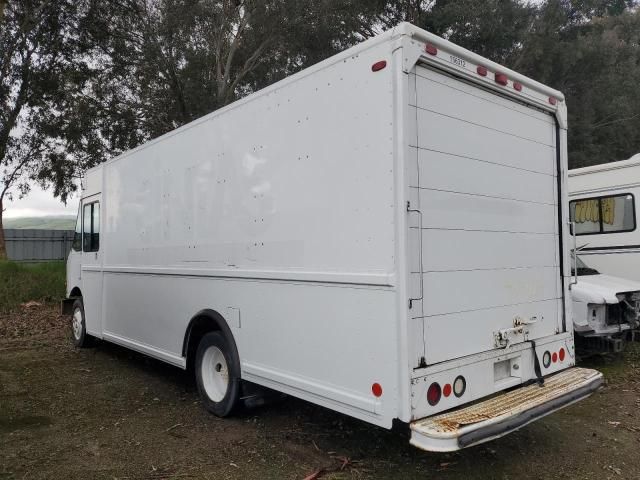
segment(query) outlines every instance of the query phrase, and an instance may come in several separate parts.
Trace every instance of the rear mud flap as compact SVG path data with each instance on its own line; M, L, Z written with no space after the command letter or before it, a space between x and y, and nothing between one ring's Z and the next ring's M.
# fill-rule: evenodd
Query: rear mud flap
M545 378L543 387L536 384L518 388L467 407L411 423L411 444L426 451L454 451L498 438L522 427L533 421L589 396L603 384L603 375L595 370L580 368L572 368Z

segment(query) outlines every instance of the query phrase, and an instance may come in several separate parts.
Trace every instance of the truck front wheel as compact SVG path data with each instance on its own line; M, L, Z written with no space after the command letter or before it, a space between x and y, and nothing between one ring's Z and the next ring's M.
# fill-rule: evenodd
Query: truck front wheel
M205 408L210 412L218 416L223 417L230 415L237 403L240 390L240 367L234 356L225 337L220 332L210 332L203 336L199 344L196 354L195 368L197 387Z
M72 307L72 335L75 347L84 348L90 346L90 337L87 333L83 303L81 299L76 299Z

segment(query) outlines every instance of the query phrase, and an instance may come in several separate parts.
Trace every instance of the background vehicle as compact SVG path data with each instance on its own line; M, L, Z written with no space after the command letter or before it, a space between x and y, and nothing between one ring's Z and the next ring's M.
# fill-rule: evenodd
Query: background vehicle
M637 329L640 325L640 283L633 281L607 275L600 274L597 270L589 267L578 257L577 262L577 283L573 284L571 290L573 305L573 321L575 334L583 338L585 348L592 350L620 351L631 331Z
M454 450L496 438L589 395L603 382L597 371L572 368L575 362L567 267L566 114L562 94L406 23L87 172L78 225L80 241L68 260L69 307L74 313L78 345L89 335L115 342L184 368L193 363L205 407L222 417L234 410L242 379L296 396L389 429L395 420L411 423L411 443L426 450Z
M571 220L575 222L580 254L589 265L604 273L640 282L640 232L637 227L636 199L640 193L640 153L627 160L569 170L570 213Z

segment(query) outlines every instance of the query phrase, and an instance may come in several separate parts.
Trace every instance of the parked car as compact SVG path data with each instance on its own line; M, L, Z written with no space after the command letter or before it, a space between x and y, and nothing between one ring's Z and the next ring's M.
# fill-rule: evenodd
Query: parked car
M597 270L586 265L579 256L576 260L577 266L577 282L571 286L571 291L573 306L573 321L575 334L587 340L587 345L592 348L596 348L619 351L631 331L637 329L640 325L640 282L602 274Z

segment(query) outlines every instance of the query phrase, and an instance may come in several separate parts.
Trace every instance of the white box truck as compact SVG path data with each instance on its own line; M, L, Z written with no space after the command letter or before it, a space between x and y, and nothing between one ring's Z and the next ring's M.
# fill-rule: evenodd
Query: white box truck
M62 308L72 314L74 340L81 346L92 336L128 347L182 368L193 366L205 408L222 417L234 409L244 382L268 387L389 429L396 420L410 425L412 445L430 451L452 451L496 438L591 394L603 382L601 373L576 367L569 292L568 227L566 180L566 111L562 94L411 25L402 25L109 161L86 172L77 229L78 240L68 259L68 297Z

